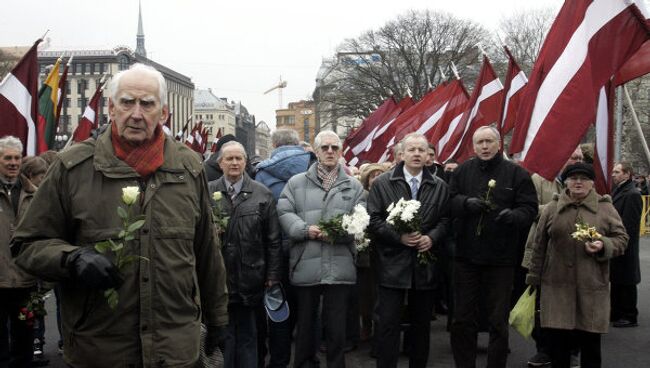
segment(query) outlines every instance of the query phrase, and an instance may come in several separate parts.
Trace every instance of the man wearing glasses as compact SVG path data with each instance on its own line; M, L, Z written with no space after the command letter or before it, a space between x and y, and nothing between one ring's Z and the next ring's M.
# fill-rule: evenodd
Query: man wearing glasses
M323 317L326 322L327 367L346 367L343 350L346 337L346 316L348 296L356 282L356 269L354 261L355 247L353 237L330 238L319 227L320 220L328 220L338 215L351 213L355 205L362 202L363 189L359 181L347 175L339 161L341 154L341 139L332 131L322 131L315 138L315 150L318 160L304 173L296 175L289 180L282 192L278 204L278 212L283 230L292 243L290 251L289 277L295 291L298 306L297 311L297 328L294 367L317 366L319 361L316 355L319 330L315 325L320 297L323 296Z

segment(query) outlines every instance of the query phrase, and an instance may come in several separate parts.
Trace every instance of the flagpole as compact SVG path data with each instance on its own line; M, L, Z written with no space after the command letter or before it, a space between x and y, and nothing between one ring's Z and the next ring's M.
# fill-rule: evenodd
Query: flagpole
M616 112L615 139L614 162L621 162L621 153L622 131L622 122L623 116L622 112L623 100L623 92L621 87L618 87Z
M644 136L640 123L631 99L626 85L623 85L623 89L625 93L626 99L632 113L633 120L643 147L648 163L650 164L650 150Z

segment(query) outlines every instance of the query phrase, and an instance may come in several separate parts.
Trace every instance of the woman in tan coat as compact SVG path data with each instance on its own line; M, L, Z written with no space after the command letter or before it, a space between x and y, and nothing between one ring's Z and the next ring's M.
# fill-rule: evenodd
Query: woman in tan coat
M590 164L576 163L565 168L561 178L567 189L548 204L541 215L536 232L530 270L525 282L540 289L541 326L548 334L553 368L569 368L570 349L577 344L581 351L581 367L586 368L601 367L600 335L607 332L610 312L609 289L609 259L623 253L628 237L609 196L600 196L593 190L594 170ZM591 241L577 240L572 237L579 222L593 226L602 237Z

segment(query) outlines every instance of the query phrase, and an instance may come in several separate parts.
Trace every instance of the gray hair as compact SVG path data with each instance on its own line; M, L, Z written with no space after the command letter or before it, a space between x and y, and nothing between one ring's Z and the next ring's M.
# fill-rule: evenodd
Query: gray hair
M239 147L243 154L245 160L247 161L248 159L246 151L244 146L240 143L236 141L228 141L220 148L217 154L217 162L220 162L223 157L223 153L227 147L234 146Z
M328 136L336 138L337 142L338 145L341 146L341 142L340 138L334 131L328 130L324 130L317 134L317 135L314 140L314 144L316 148L320 150L322 140L324 136Z
M428 141L425 135L415 132L413 132L408 134L400 141L400 145L402 148L404 147L407 140L416 139L421 139L425 141L428 145Z
M3 152L7 149L13 149L18 151L22 153L23 149L23 145L22 143L17 137L13 136L5 136L1 138L0 139L0 152Z
M403 148L403 143L401 143L405 140L402 140L394 145L393 148L393 157L396 158L398 153L403 153L404 149Z
M499 131L495 127L491 126L482 126L478 128L477 128L473 135L472 140L473 144L475 141L475 139L478 133L485 130L490 130L495 136L497 141L501 143L501 137Z
M304 148L313 148L311 144L308 142L304 141L300 141L299 145L303 147Z
M137 63L132 65L129 69L118 72L111 80L109 84L110 98L114 101L116 101L119 88L119 84L122 77L127 73L133 71L138 71L146 73L156 78L159 88L159 100L161 104L161 108L168 105L167 100L167 89L166 82L163 75L158 70L151 66L140 63Z
M292 145L299 145L300 143L297 131L290 129L277 129L272 133L271 137L272 143L274 147L278 147Z

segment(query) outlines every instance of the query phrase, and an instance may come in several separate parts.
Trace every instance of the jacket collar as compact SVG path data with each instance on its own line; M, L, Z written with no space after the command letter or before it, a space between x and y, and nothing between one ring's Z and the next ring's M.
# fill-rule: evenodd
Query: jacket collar
M486 171L491 170L495 167L499 165L503 160L503 156L500 150L494 157L488 160L482 160L477 157L474 159L478 160L478 165L481 170Z
M404 163L403 161L394 167L392 172L390 176L390 181L405 181L404 170ZM427 168L428 167L423 167L422 178L422 184L429 182L429 183L434 184L435 180L431 173Z
M596 191L592 189L590 193L583 200L579 202L575 202L570 197L568 193L568 189L565 189L559 197L558 200L558 212L562 211L568 207L583 207L592 212L596 213L598 209L598 202L608 201L609 196L602 197L596 193Z
M629 179L615 187L613 193L612 191L612 196L616 196L621 193L627 191L632 188L634 188L634 182L630 179Z
M310 167L306 173L306 177L315 183L320 187L322 187L322 184L318 176L317 170L318 162L314 162ZM350 178L345 172L342 165L340 163L338 166L338 176L332 187L333 188L345 182L349 182Z

